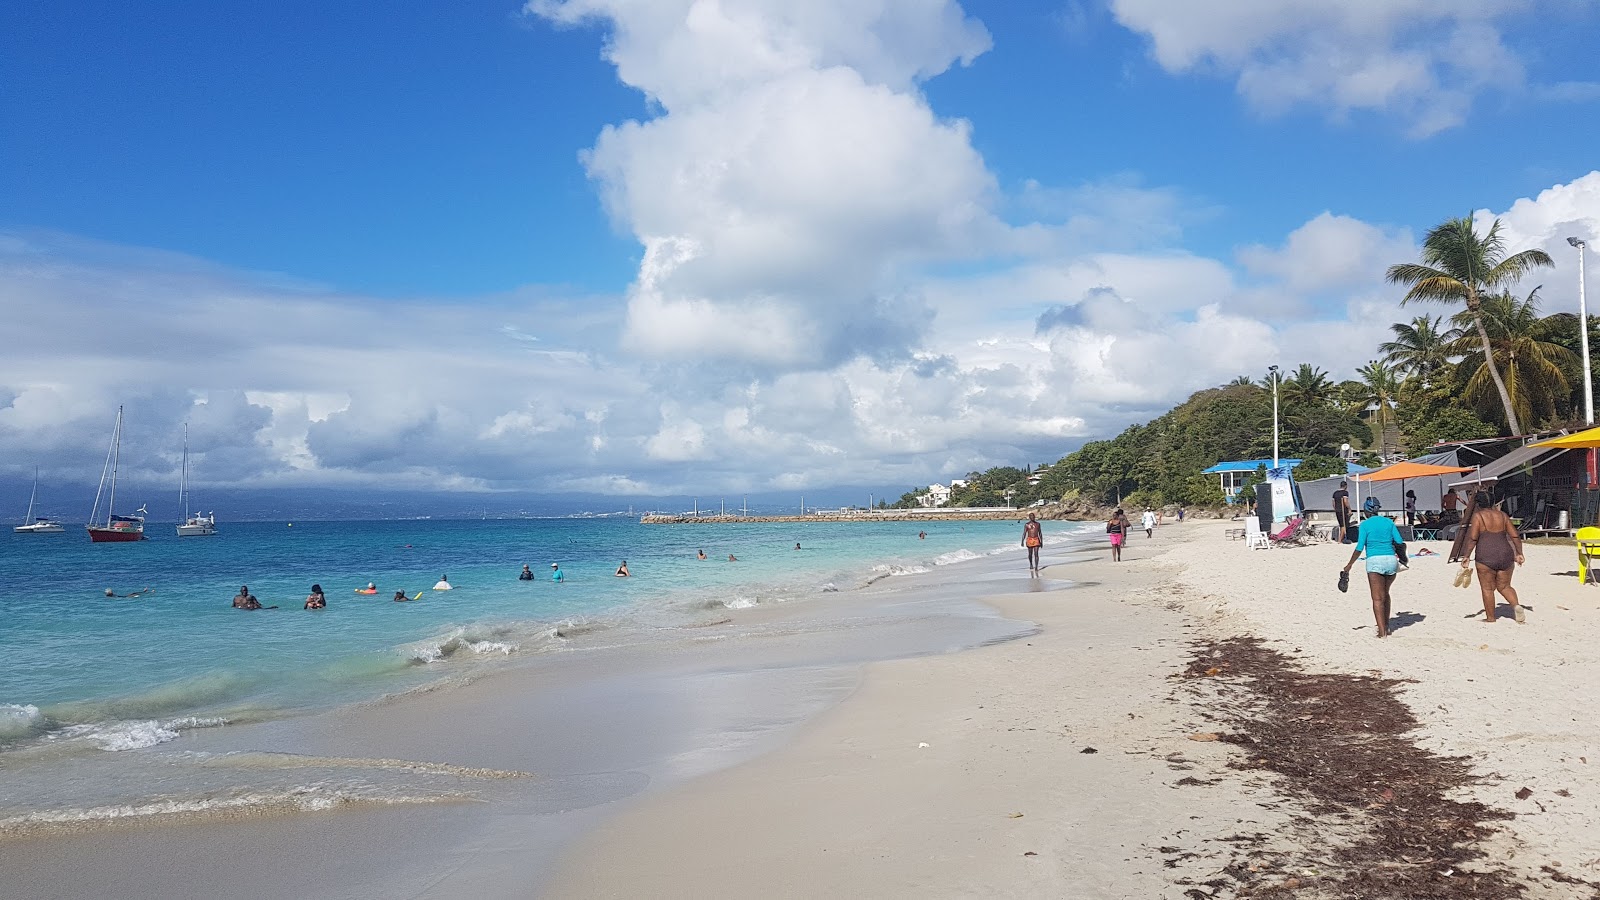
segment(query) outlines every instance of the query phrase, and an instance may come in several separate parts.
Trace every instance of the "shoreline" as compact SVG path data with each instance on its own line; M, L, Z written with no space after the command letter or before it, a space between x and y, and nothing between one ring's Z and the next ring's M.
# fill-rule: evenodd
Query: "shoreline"
M986 539L973 561L796 602L718 610L681 625L651 629L657 639L631 641L615 632L594 632L582 645L441 689L426 689L308 716L195 731L141 754L152 761L182 756L225 771L255 771L251 784L354 784L362 790L296 797L309 801L266 810L220 808L206 813L0 840L5 889L38 898L126 893L199 898L226 893L229 885L252 882L254 897L528 895L563 845L612 813L620 801L762 755L785 742L792 730L854 689L861 666L874 659L927 654L1010 639L1028 630L969 600L970 583L994 576ZM103 769L129 760L118 753L85 757L85 764ZM409 802L443 793L447 802ZM294 858L292 874L274 862ZM161 803L159 781L146 789Z
M1517 573L1534 624L1489 626L1462 615L1477 604L1477 591L1453 591L1442 557L1417 557L1395 588L1396 638L1372 640L1370 604L1358 590L1339 594L1332 583L1350 548L1329 544L1252 553L1224 536L1227 522L1196 522L1158 532L1154 545L1137 536L1115 568L1103 558L1049 570L1087 582L1065 594L1015 594L984 599L1006 615L1037 623L1040 632L1026 640L949 655L872 663L856 691L774 753L662 793L639 799L586 837L564 858L547 896L1290 896L1303 887L1339 894L1362 877L1329 866L1370 851L1366 833L1382 826L1393 802L1398 821L1410 825L1408 804L1466 810L1461 837L1418 852L1427 897L1511 896L1572 900L1600 895L1600 794L1589 771L1600 727L1576 712L1599 685L1600 592L1588 594L1566 572L1571 548L1529 548L1529 564ZM1275 701L1229 673L1222 642L1249 634L1310 683L1355 684L1376 677L1375 688L1420 724L1398 744L1426 751L1422 769L1375 764L1370 797L1333 811L1304 774L1273 769L1251 748L1246 709ZM1412 888L1372 881L1356 895L1394 898L1419 896ZM1194 652L1217 653L1217 664L1195 670Z

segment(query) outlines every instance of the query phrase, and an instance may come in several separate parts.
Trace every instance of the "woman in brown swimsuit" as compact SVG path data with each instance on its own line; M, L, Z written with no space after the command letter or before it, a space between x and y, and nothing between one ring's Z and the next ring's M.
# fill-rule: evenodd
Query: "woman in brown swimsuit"
M1492 499L1487 492L1479 492L1474 499L1475 513L1472 518L1461 564L1466 569L1476 550L1476 567L1487 623L1496 622L1496 591L1511 604L1516 622L1525 623L1525 613L1511 584L1513 569L1524 562L1521 537L1507 515L1494 507Z

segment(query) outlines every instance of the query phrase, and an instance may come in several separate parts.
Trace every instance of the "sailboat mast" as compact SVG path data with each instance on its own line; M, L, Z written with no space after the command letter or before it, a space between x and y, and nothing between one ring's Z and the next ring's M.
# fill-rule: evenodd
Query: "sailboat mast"
M39 474L38 468L36 465L36 476L32 491L30 495L30 502L24 524L31 524L33 521L33 513L36 497Z
M187 422L184 426L183 450L180 480L180 500L183 505L185 523L190 519L189 512L187 485Z
M123 416L123 409L120 405L114 430L113 441L113 453L110 488L108 500L108 514L106 524L107 529L111 527L111 520L115 506L114 502L117 476L120 458L120 438Z

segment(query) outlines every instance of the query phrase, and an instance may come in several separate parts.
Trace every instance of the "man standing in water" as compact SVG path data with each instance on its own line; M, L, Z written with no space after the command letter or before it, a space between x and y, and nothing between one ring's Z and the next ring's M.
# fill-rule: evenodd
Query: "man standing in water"
M1035 514L1030 513L1023 529L1022 545L1027 549L1028 561L1031 575L1037 576L1039 572L1039 556L1042 545L1042 525L1038 522Z

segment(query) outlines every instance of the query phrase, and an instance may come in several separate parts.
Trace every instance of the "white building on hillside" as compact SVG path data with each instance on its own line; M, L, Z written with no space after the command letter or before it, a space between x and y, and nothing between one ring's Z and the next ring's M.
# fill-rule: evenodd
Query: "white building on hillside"
M929 486L927 493L917 498L921 506L930 508L946 506L949 502L951 497L951 489L941 484L936 483Z

